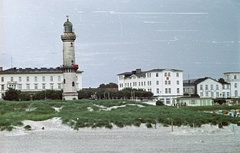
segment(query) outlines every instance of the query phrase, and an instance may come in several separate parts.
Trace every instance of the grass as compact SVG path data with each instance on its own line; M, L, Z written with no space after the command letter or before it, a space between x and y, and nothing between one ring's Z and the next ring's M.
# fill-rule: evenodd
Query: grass
M50 119L54 117L59 117L62 119L62 123L70 126L75 129L86 127L96 128L99 127L103 127L111 129L114 125L119 127L130 126L134 126L138 127L143 124L150 128L154 127L158 122L164 126L168 126L172 124L176 126L184 125L194 127L201 127L201 125L206 124L219 125L217 126L222 127L232 123L240 125L240 118L236 118L212 113L206 113L206 111L223 110L240 109L240 106L228 106L182 107L179 108L166 106L153 106L134 101L118 100L77 100L75 101L26 101L28 102L20 101L15 102L13 101L0 101L0 130L6 130L11 131L16 126L23 126L22 121L27 120L40 121ZM114 106L126 106L127 107L120 107L106 111L106 108L110 108ZM137 104L145 106L140 108L136 105L129 105L132 104ZM54 107L61 108L59 112L55 111ZM32 128L26 127L29 131ZM92 111L88 111L90 107Z

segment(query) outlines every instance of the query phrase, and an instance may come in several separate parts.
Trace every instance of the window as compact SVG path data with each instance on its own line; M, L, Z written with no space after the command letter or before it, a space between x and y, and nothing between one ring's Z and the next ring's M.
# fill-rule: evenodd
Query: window
M213 85L211 85L211 90L213 90Z
M178 87L177 89L177 93L179 94L180 93L180 89Z
M159 88L157 88L156 91L157 94L159 94Z
M235 90L235 97L238 97L238 92L239 91Z
M177 85L179 85L179 80L177 80Z
M1 85L1 90L4 90L4 85Z
M191 99L190 104L197 104L196 100L192 100Z
M62 84L58 83L58 89L61 89L61 85Z
M22 90L22 84L18 84L18 90Z
M13 77L11 77L11 81L14 81Z
M203 85L200 85L200 90L203 90Z
M26 84L26 89L30 89L30 84Z
M167 85L167 79L165 82L165 85Z
M171 88L170 89L169 87L168 92L171 93Z
M237 77L238 76L234 75L234 79L237 79Z
M216 97L219 97L219 92L216 92Z
M61 76L58 76L58 80L60 83L61 79ZM77 78L76 77L76 79L77 79Z
M27 76L26 79L27 82L29 82L29 76Z
M42 82L45 82L45 76L42 76Z
M38 89L38 84L34 84L34 89Z
M208 92L205 93L206 97L210 96L208 94Z
M170 98L166 98L166 104L170 104L171 103L171 99Z
M147 77L150 78L151 77L151 73L147 73Z
M211 96L213 99L214 95L214 92L211 92Z
M37 76L35 76L34 79L35 82L37 82Z
M20 81L18 82L22 82L22 78L20 76L18 80Z
M176 73L176 77L179 77L179 73Z
M234 87L237 88L237 83L236 84L235 82Z
M230 97L230 92L227 92L227 97Z
M52 82L50 85L50 89L53 90L53 88L54 84Z
M53 76L50 76L50 81L53 81Z
M165 71L164 76L167 77L167 72L166 73Z
M42 89L46 89L45 84L44 82L42 85Z
M171 81L169 79L168 81L168 85L171 85Z
M74 87L75 86L75 82L72 82L72 86ZM130 85L131 87L131 82Z
M170 72L168 72L168 76L170 77Z
M205 90L208 90L208 85L205 85Z
M158 73L156 73L156 77L158 77Z
M216 90L219 90L219 86L217 84L216 86Z
M1 77L1 82L4 82L4 77Z
M156 85L159 85L159 81L156 81Z
M168 88L165 88L165 92L167 95L168 91Z

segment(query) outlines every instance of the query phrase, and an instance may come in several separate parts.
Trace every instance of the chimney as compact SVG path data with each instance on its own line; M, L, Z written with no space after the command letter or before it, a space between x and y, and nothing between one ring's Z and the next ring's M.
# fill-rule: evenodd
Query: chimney
M141 69L136 69L136 74L141 73Z

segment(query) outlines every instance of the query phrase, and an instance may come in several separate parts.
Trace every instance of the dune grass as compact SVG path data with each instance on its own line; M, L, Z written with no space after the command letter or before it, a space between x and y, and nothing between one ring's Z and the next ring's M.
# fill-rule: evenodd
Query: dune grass
M114 124L119 127L130 126L139 126L144 123L148 128L152 128L158 123L168 126L172 124L176 126L186 125L193 127L199 127L203 124L208 124L219 125L219 127L232 123L240 125L240 117L236 118L212 113L207 113L203 111L223 110L240 109L240 106L227 106L193 107L180 107L178 110L176 107L162 106L152 106L140 102L121 100L79 100L75 101L16 101L18 102L10 101L0 101L0 130L6 130L11 131L16 126L23 126L22 121L27 120L40 121L50 119L54 117L59 117L62 119L62 123L70 126L75 129L86 127L96 128L99 127L112 128ZM58 111L55 109L58 108Z

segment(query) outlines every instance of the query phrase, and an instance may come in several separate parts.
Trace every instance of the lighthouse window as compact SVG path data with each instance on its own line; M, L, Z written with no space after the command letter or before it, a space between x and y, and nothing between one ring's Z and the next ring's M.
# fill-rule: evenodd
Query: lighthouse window
M64 85L66 82L64 78L64 80Z
M73 43L71 41L71 47L73 47Z
M72 86L75 86L75 84L76 83L72 82Z

